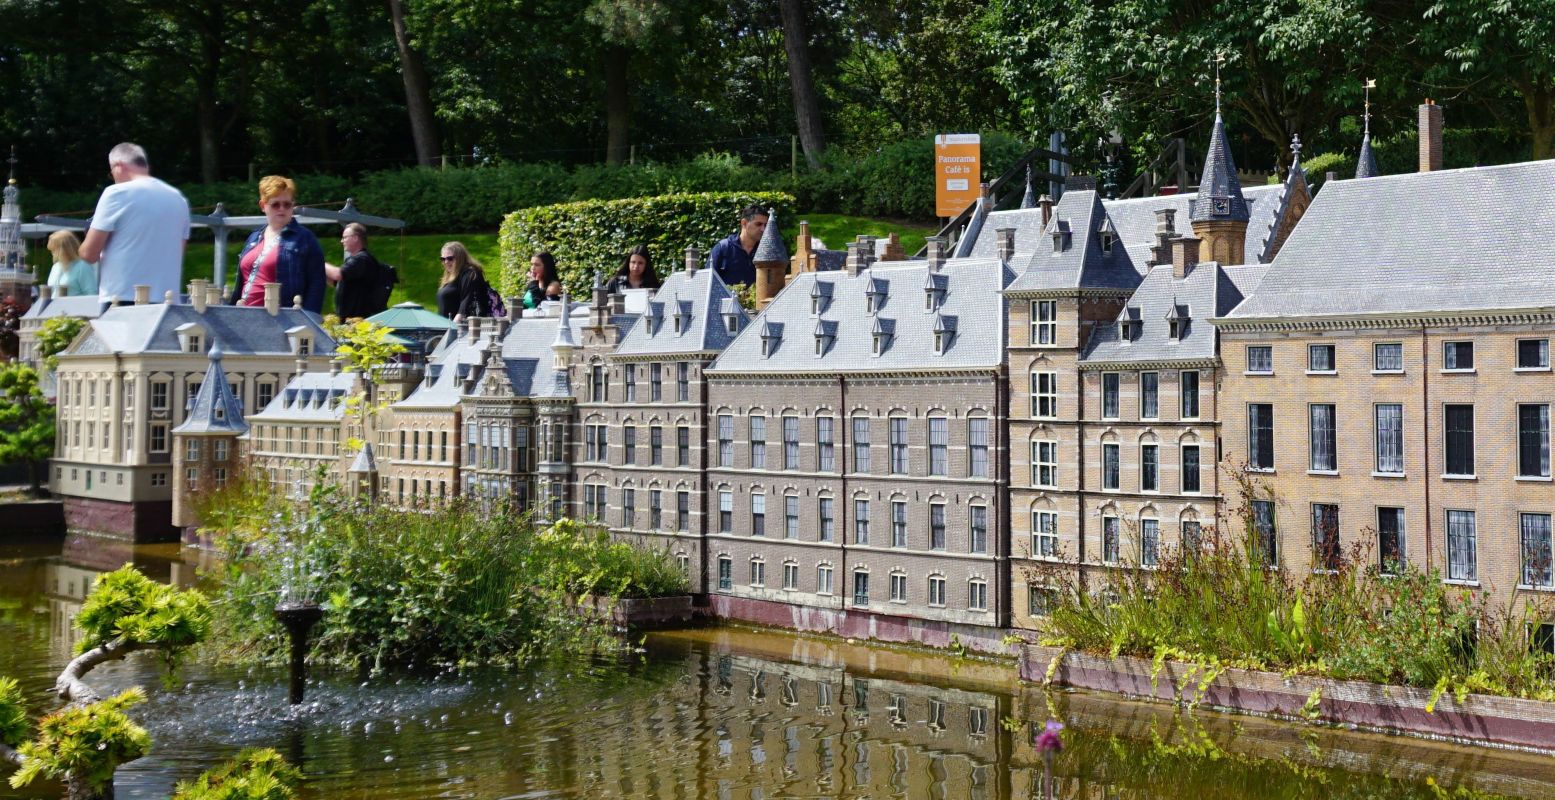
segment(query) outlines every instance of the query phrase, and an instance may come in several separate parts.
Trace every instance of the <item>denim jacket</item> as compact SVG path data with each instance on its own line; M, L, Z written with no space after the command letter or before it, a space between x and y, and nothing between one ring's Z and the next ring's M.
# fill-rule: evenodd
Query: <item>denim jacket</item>
M302 296L302 307L317 314L322 313L326 282L323 251L314 234L294 219L281 233L275 276L280 284L280 298L283 307L289 306L294 296ZM239 264L250 251L262 244L265 228L261 227L250 235L237 257ZM240 269L231 300L234 305L241 303L245 283Z

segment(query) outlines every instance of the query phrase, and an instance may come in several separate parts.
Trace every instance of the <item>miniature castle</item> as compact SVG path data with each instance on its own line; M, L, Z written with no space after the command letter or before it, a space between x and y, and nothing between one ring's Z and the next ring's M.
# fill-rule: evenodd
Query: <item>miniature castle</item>
M1005 630L1041 628L1059 568L1096 590L1120 567L1153 567L1171 549L1196 547L1212 526L1240 537L1239 502L1221 468L1245 469L1282 498L1246 508L1261 555L1282 569L1321 571L1362 538L1380 570L1406 560L1512 600L1552 590L1549 407L1555 392L1548 347L1555 281L1539 243L1555 236L1555 215L1527 199L1555 190L1555 161L1440 172L1440 107L1421 106L1421 172L1377 177L1374 159L1362 158L1355 180L1330 181L1314 196L1297 156L1284 182L1243 188L1217 113L1198 193L1129 200L1103 200L1090 179L1072 178L1059 200L1029 192L1019 209L997 210L986 193L958 242L931 239L924 259L862 237L842 252L814 249L804 225L791 259L773 222L756 251L758 309L744 309L694 248L658 290L611 295L597 284L586 304L554 303L504 319L470 319L427 341L427 351L372 381L323 368L334 346L304 311L144 304L103 310L61 360L60 442L52 479L83 524L150 520L152 508L215 481L234 446L281 492L293 493L322 469L351 490L405 508L453 500L517 505L543 521L565 516L596 520L618 536L669 551L719 615L802 629L998 650ZM373 391L386 405L365 429L341 408L342 397Z

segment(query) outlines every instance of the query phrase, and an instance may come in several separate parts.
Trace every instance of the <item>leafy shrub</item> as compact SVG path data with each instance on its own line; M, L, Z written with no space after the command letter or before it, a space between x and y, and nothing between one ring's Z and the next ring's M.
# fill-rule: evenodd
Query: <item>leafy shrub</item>
M242 751L233 759L204 773L192 782L179 782L170 800L289 800L295 796L293 789L301 779L300 771L288 764L278 752L269 748L250 748Z
M125 715L124 709L145 701L145 693L138 686L111 698L83 706L71 706L44 717L40 722L38 736L17 749L24 758L22 766L9 778L13 787L22 787L39 778L66 779L95 791L109 785L117 766L144 756L150 747L149 734Z
M791 221L794 199L790 195L767 192L727 192L721 193L679 194L620 200L575 202L517 210L507 216L500 231L501 265L498 286L505 296L518 293L524 287L531 253L546 249L556 256L563 283L577 296L588 290L595 272L614 273L625 253L634 245L645 244L656 260L655 268L662 276L677 268L687 245L696 245L705 255L715 242L735 231L739 210L753 202L777 209L781 222Z
M304 506L293 506L243 487L244 479L228 493L214 492L202 497L202 509L228 505L226 517L201 516L230 527L213 531L225 557L216 656L236 660L282 658L286 639L271 617L276 603L299 572L316 577L316 595L326 610L314 642L312 656L329 662L375 668L432 663L518 663L549 652L613 647L606 629L571 612L568 595L650 596L687 590L669 553L636 550L564 522L542 533L522 514L459 503L440 508L407 511L355 501L322 482Z
M50 371L58 368L58 354L64 351L87 325L87 320L78 317L60 316L46 319L39 328L37 336L37 351Z
M1208 530L1202 547L1189 552L1167 551L1154 569L1127 567L1115 571L1099 593L1084 592L1066 572L1030 576L1059 588L1049 619L1049 631L1063 643L1090 652L1161 658L1163 654L1225 666L1294 671L1331 677L1437 689L1470 686L1477 691L1547 700L1555 699L1555 658L1529 650L1527 622L1544 618L1549 609L1534 602L1525 613L1490 608L1484 594L1446 586L1437 571L1426 572L1406 562L1398 575L1381 575L1367 549L1360 544L1340 556L1335 572L1309 574L1298 584L1287 570L1270 570L1252 556L1256 540L1247 499L1274 499L1268 490L1234 474L1242 493L1241 530L1232 538Z
M934 149L931 136L897 142L863 154L834 149L827 152L824 170L802 173L793 188L799 207L812 211L919 220L933 219L935 210ZM981 156L983 180L993 181L1031 149L1026 143L1005 134L990 133L982 135Z

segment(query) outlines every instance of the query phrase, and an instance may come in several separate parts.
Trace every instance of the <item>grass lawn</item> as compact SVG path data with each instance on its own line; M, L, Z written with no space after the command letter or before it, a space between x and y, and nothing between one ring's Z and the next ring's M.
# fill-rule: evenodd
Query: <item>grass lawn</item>
M405 235L386 231L370 238L370 249L378 259L397 267L400 281L391 298L391 304L412 300L434 310L436 305L435 297L442 271L439 259L442 245L449 240L462 241L474 257L489 269L494 269L499 261L496 233ZM211 279L213 269L213 244L196 241L189 244L184 266L184 282L197 278ZM343 255L338 242L338 230L322 227L318 230L328 263L339 264ZM234 237L237 241L228 245L226 272L229 287L236 274L236 256L244 239ZM332 314L334 307L334 289L327 289L324 310ZM291 298L283 298L283 304L289 304Z
M413 301L435 309L435 296L441 274L439 256L442 245L451 239L463 242L475 258L490 270L495 270L499 262L497 235L493 233L403 235L385 231L371 238L370 247L375 256L399 269L400 282L391 299L391 303ZM919 224L833 214L799 214L796 218L809 221L812 235L818 237L830 248L839 249L860 234L883 237L894 231L898 233L908 254L914 253L923 246L925 237L933 234L937 229ZM213 244L196 240L189 245L185 260L184 283L195 278L212 278ZM317 231L329 262L338 264L342 255L338 242L338 230L321 226ZM229 287L236 273L236 254L241 248L242 238L234 236L227 253L226 275ZM798 230L797 221L789 221L785 231L790 249ZM327 291L324 308L331 313L335 304L331 287Z

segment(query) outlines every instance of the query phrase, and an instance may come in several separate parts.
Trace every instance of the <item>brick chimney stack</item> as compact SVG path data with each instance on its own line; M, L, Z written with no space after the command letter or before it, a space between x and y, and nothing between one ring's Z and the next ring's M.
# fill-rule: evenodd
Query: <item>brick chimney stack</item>
M1037 204L1041 211L1042 224L1045 229L1052 217L1053 209L1055 203L1053 198L1049 195L1045 193L1038 199Z
M926 243L926 255L930 272L940 272L946 259L948 244L946 237L937 235L928 237Z
M1444 119L1442 109L1428 98L1419 108L1418 121L1419 172L1438 171L1442 169Z
M693 245L686 248L684 252L684 267L688 278L694 276L700 265L700 255L698 249Z
M1155 242L1152 248L1151 263L1156 264L1166 264L1171 258L1171 249L1170 242L1176 234L1175 227L1175 208L1163 208L1155 211L1156 225L1154 234Z
M858 276L862 268L862 259L860 251L860 245L857 241L846 243L846 249L845 268L848 275L853 276Z
M1197 237L1190 234L1175 236L1170 240L1171 260L1174 279L1185 279L1198 264L1201 240Z
M1015 228L1001 228L996 230L997 253L999 258L1003 263L1008 264L1012 261L1015 253Z

